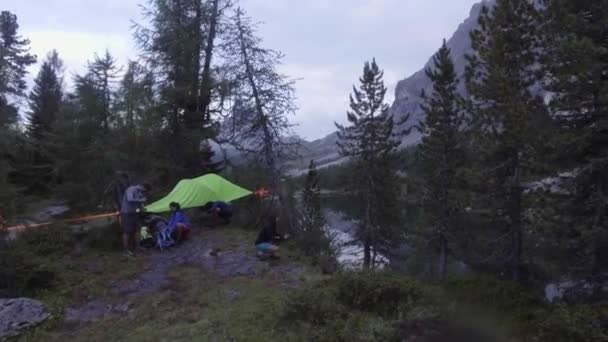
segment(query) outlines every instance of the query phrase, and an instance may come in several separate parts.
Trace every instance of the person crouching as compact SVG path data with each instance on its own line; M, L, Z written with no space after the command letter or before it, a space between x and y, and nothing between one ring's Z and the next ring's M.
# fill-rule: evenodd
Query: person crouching
M279 249L277 242L282 241L287 239L287 237L277 233L276 228L278 220L277 215L271 215L269 220L264 226L259 233L257 238L255 242L255 246L258 252L258 257L262 258L269 257L273 259L279 259L277 253Z

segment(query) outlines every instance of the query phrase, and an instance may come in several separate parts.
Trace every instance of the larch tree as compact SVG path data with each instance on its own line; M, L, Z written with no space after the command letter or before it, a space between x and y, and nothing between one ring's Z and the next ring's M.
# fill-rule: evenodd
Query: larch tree
M507 265L514 280L520 280L523 268L526 229L530 226L525 214L529 205L525 197L526 184L539 176L538 149L542 142L543 125L547 123L547 115L543 100L535 90L537 83L539 40L538 30L539 16L534 4L527 0L498 0L493 10L484 5L479 18L479 28L471 32L473 52L467 56L466 80L471 99L471 132L475 170L473 177L477 183L476 210L486 210L492 227L486 231L493 233L499 247L494 245L489 247L497 252L492 261L498 266Z
M396 172L396 153L401 141L402 132L398 131L394 120L384 99L387 90L383 81L383 73L374 60L365 64L359 88L353 87L353 93L350 97L350 106L351 110L347 112L348 126L336 124L338 131L338 148L341 155L352 159L359 172L355 175L356 183L352 185L364 205L364 212L355 237L364 245L364 267L374 267L374 260L378 253L388 253L398 240L399 233L395 226L399 220L399 210L398 206L399 188Z
M282 161L294 153L297 143L290 139L293 135L288 117L296 111L293 81L277 70L284 56L276 51L261 47L261 38L257 35L255 26L239 7L231 18L231 24L227 29L226 43L222 48L223 56L227 62L225 66L226 77L231 85L231 95L234 100L234 104L231 109L231 115L225 124L224 139L241 150L250 154L260 161L269 172L270 190L275 194L279 194L279 181L283 174Z
M213 164L213 151L203 141L215 137L216 133L213 128L213 102L218 88L213 61L218 47L218 43L227 21L226 12L232 5L231 0L150 0L143 13L150 21L150 27L140 25L136 26L135 38L142 52L142 57L154 73L157 83L161 100L159 106L168 128L166 136L168 152L172 159L172 173L176 176L193 176L209 170L209 166Z
M433 58L434 65L426 69L426 75L433 83L433 92L428 96L424 96L424 103L422 107L425 114L425 120L419 124L419 130L422 135L422 142L419 147L421 174L424 183L423 206L425 223L430 231L431 240L439 250L438 273L441 279L446 277L449 248L448 244L456 225L456 218L460 213L464 203L462 194L463 186L459 180L462 176L462 168L465 163L465 143L462 131L465 124L464 101L457 89L459 83L449 50L444 39L442 47Z

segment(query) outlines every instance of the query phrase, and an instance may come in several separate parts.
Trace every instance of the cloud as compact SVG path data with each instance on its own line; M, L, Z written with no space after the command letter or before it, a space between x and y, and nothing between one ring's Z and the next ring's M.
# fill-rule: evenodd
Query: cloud
M362 65L349 65L321 67L308 65L290 64L282 66L281 71L292 78L297 79L296 85L297 103L299 109L293 121L298 125L295 130L301 136L308 139L315 139L320 138L335 131L334 122L345 123L346 119L346 112L349 108L349 96L352 92L352 85L358 86L358 78L362 72ZM399 79L398 73L393 70L385 70L384 78L388 91L385 100L388 104L392 101L395 86Z
M93 58L95 53L101 54L107 49L117 60L118 64L126 64L128 57L135 58L135 51L130 37L119 34L93 33L86 33L63 31L45 30L47 31L36 31L26 32L25 34L31 41L32 52L38 56L39 62L43 60L47 53L54 49L58 51L60 57L64 60L68 73L83 73L86 69L86 63ZM35 75L39 67L40 63L30 69L31 76Z
M286 54L283 71L295 78L301 78L296 85L299 109L293 120L301 124L296 128L296 132L312 139L334 131L333 121L343 122L348 105L348 96L361 73L363 62L374 57L385 71L385 84L389 89L386 102L392 101L395 83L423 67L429 58L440 45L443 38L449 38L459 25L467 16L471 6L479 0L243 0L241 4L253 19L265 23L258 29L265 47L282 51ZM22 36L32 39L32 51L42 58L52 49L56 49L66 62L69 72L83 72L89 59L107 49L124 65L128 58L135 58L137 54L130 29L133 20L142 22L138 4L148 2L143 0L24 0L11 2L4 7L18 15ZM37 66L30 69L33 74L37 71Z

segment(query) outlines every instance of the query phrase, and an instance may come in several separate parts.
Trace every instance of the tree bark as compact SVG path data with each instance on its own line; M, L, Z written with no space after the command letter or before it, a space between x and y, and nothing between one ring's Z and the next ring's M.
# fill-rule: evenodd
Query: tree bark
M444 235L440 233L439 241L440 245L438 273L440 280L444 280L446 279L447 271L447 259L448 255L447 244L447 240Z
M206 123L210 122L210 117L209 106L211 102L211 91L212 87L211 70L211 65L213 54L215 40L217 33L217 24L219 17L219 0L213 0L213 7L209 24L209 31L206 44L204 49L205 53L204 64L202 74L199 105L203 115L203 122Z
M520 182L520 172L521 172L519 160L519 152L517 151L514 158L514 179L511 190L511 204L510 213L511 225L512 247L511 270L513 281L520 281L521 277L520 273L521 269L522 243L523 238L522 229L522 188Z

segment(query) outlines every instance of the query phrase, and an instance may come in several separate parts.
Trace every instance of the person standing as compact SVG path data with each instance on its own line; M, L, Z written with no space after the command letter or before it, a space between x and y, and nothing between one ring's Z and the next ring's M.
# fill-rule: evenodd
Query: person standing
M120 216L120 220L122 231L122 242L125 255L132 258L134 255L136 241L135 236L138 224L138 215L145 210L143 205L146 201L146 195L150 190L151 188L149 184L144 184L140 185L135 185L128 187L125 191L121 201Z

